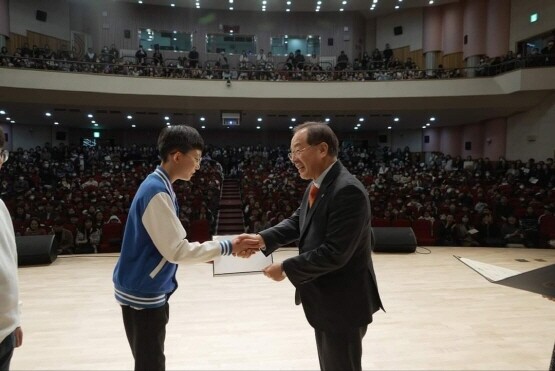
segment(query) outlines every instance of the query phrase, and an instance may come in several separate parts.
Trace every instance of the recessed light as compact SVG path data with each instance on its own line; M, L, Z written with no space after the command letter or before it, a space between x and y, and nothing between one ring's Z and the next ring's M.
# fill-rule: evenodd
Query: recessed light
M87 118L91 118L94 116L91 114L86 115L89 117ZM48 117L50 114L47 114Z
M235 9L233 7L229 7L229 11L230 9L231 11ZM231 32L232 32L232 31L231 30Z
M97 122L94 120L92 120L91 123L94 124Z
M258 126L257 125L256 129L260 129L262 127Z
M396 4L395 9L399 9L399 5L397 5Z
M430 0L429 3L430 5L434 4L434 0Z
M203 126L200 127L203 129L207 128L203 125Z
M54 122L54 125L59 125L59 122Z
M200 117L200 121L205 121L205 117Z
M435 121L436 120L435 117L431 117L430 120L431 121Z
M169 116L165 116L164 118L166 121L170 119Z
M387 129L390 130L393 128L390 126L388 126Z
M175 4L173 3L171 3L171 7L175 7Z
M293 129L293 126L289 126L289 129Z
M51 113L50 112L46 112L45 114L47 117L51 117Z
M342 8L340 8L339 11L342 12L345 10Z
M13 124L17 122L14 120L9 121Z
M130 126L133 126L131 127L135 128L137 126L134 124Z
M259 116L257 119L258 122L261 122L262 120L261 116L260 118Z
M360 128L358 127L354 127L354 130L358 130Z
M342 1L342 4L345 5L347 4L347 1L343 0L345 1Z
M0 110L0 114L3 115L7 113L3 110Z
M133 116L129 115L128 114L127 119L132 119L132 117Z
M426 126L428 127L432 124L429 123L427 123Z
M325 120L325 122L329 122L330 120L330 118L326 117Z
M322 1L317 1L317 5L321 5Z
M266 5L268 3L266 2L268 1L264 0L262 2L263 5Z
M6 120L9 121L12 119L10 117L6 117Z
M359 117L359 122L363 122L364 120L364 119L362 116L360 119Z
M169 122L167 122L166 125L169 126L172 124Z
M360 127L361 126L360 122L358 125L357 123L357 127Z
M396 122L398 122L400 119L397 117L395 117L394 120Z
M292 123L293 122L296 122L296 118L291 118Z
M291 1L287 1L286 3L287 5L291 5Z
M144 2L141 0L139 0L138 3L141 4Z
M231 3L235 2L233 0L229 0L229 3L233 4Z
M93 124L95 125L93 126L98 127L98 124L96 123Z
M424 125L424 126L421 127L424 129L428 128Z
M290 9L288 8L287 7L286 12L290 12Z

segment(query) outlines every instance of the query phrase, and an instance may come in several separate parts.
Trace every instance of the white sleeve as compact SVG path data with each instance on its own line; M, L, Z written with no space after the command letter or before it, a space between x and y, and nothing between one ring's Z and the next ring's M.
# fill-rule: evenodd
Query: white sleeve
M189 242L186 238L186 232L176 214L171 197L167 193L161 192L153 197L147 206L142 218L142 222L154 244L162 256L167 260L173 263L190 263L207 262L221 255L222 249L219 242L213 241L208 241L202 244L195 242Z

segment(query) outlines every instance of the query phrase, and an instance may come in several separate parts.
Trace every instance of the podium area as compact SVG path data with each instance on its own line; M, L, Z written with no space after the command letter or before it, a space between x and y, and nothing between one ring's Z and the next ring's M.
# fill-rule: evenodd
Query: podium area
M555 250L501 248L429 247L430 253L421 248L411 254L373 253L373 258L380 291L386 311L376 313L363 342L363 370L543 370L548 369L555 338L555 303L535 294L490 283L452 256L456 255L523 272L555 263ZM211 263L181 265L178 270L179 287L170 300L170 321L167 327L166 348L167 369L196 370L318 370L319 366L313 330L306 321L301 306L294 306L294 287L287 281L273 282L260 273L214 276ZM113 297L112 274L118 254L61 256L51 265L19 268L22 308L23 346L15 350L11 370L121 370L134 368L123 326L120 308ZM287 249L274 253L274 261L280 261L296 254L295 250Z

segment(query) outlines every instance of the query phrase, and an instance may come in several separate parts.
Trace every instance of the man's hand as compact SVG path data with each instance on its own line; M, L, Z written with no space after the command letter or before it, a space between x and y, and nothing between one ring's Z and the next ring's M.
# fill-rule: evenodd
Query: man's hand
M263 271L265 275L269 278L274 280L275 281L280 281L284 280L286 276L281 262L277 263L274 263L266 267Z
M259 239L255 238L257 235L242 234L235 238L232 242L232 252L233 256L237 256L247 258L254 254L260 250L260 243Z

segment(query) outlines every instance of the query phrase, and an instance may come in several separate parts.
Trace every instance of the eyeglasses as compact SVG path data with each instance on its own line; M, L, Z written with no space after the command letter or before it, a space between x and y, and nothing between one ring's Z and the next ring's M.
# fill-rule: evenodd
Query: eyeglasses
M200 157L196 157L192 155L187 155L194 160L196 165L200 165L200 164L202 160L202 158Z
M0 159L3 163L7 161L9 157L9 151L5 149L1 149L3 150L0 150Z
M307 149L308 148L313 146L311 145L310 145L303 148L294 150L289 152L288 154L288 158L291 160L293 160L294 157L298 157L300 154L301 153Z

